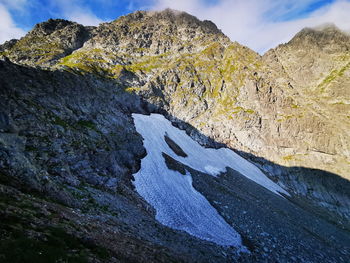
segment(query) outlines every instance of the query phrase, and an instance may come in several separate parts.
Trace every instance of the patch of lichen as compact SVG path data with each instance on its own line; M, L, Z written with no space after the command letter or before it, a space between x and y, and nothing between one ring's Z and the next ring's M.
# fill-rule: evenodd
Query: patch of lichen
M284 160L286 162L300 162L304 159L307 158L308 154L309 153L294 153L296 154L291 154L283 156L282 155L282 160Z
M70 125L64 120L57 116L56 115L53 119L52 124L61 126L62 127L66 129L70 127Z
M153 56L143 56L142 58L135 62L125 66L125 69L134 73L141 72L147 73L151 72L156 69L158 70L161 69L163 70L168 68L169 64L169 59L167 59L168 54L164 52L164 54Z
M221 56L222 52L224 49L223 44L222 46L219 42L215 42L213 43L204 49L204 50L200 53L206 56L210 59L215 59Z
M253 114L255 110L249 109L240 109L237 105L237 98L239 94L239 88L243 86L250 75L246 68L248 64L250 69L255 70L260 62L255 52L250 52L236 43L226 47L218 42L213 41L206 43L206 47L195 53L165 53L160 55L148 56L138 56L131 58L126 58L130 63L125 65L115 64L108 62L110 54L104 54L99 50L84 52L76 52L62 59L60 64L79 71L102 75L108 77L119 78L123 70L131 72L142 77L142 74L152 74L152 80L161 81L163 85L168 86L172 91L171 98L171 105L180 105L183 107L192 107L192 105L203 104L205 100L218 106L215 114L227 116L229 118L240 112L247 114ZM175 72L179 79L174 82L167 77L169 73L173 74ZM141 88L133 87L129 87L124 90L130 92L138 92ZM137 52L142 53L148 51L143 48L139 48ZM114 57L123 57L123 55L118 53Z
M81 120L79 121L75 124L79 127L88 128L93 130L97 130L95 123L89 120Z
M304 118L305 116L305 112L304 110L300 110L298 111L293 114L279 114L278 117L277 121L280 122L286 121L294 118L297 119Z
M277 122L283 122L288 120L296 116L293 115L281 114L280 113L278 120L277 118Z
M14 46L6 54L10 56L13 54L20 54L30 58L34 59L36 64L43 64L57 57L65 52L63 47L59 43L52 41L50 41L44 37L41 37L30 35L23 38L16 42Z
M215 118L221 117L225 117L229 119L233 119L235 114L239 113L241 111L236 105L236 101L228 97L226 97L220 101L217 105L214 111L213 116Z
M249 65L256 60L255 54L248 55L248 61L245 60L241 50L237 51L238 45L231 45L224 50L222 46L215 44L202 52L206 55L211 56L211 60L207 61L201 56L199 56L202 62L196 62L195 67L206 65L196 69L200 74L204 78L209 76L207 86L209 87L203 96L206 100L214 99L216 107L214 112L214 116L219 117L221 116L230 119L234 118L235 115L239 113L253 114L255 110L249 109L245 109L237 105L237 98L239 94L239 88L244 85L248 77L248 73L245 69L246 65Z
M336 78L341 77L343 76L346 71L350 69L350 62L346 64L346 65L339 69L333 70L330 73L327 77L322 80L322 81L318 86L321 90L321 92L323 92L328 84L329 84L335 80Z
M332 103L332 105L346 105L346 103L342 101L339 101Z
M283 156L282 159L286 161L290 161L294 159L294 155L285 155L287 156Z
M8 52L6 51L1 51L0 54L0 56L7 56L8 54Z
M82 72L91 73L97 75L104 75L105 72L103 68L93 65L95 64L85 63L63 63L60 65L63 65L72 69L75 70Z
M104 77L112 77L119 76L122 70L122 65L113 65L114 56L106 52L101 49L94 49L86 51L78 51L71 54L61 59L58 64L60 66L64 66L78 72L95 74Z
M116 66L112 66L109 70L112 75L112 77L113 75L115 79L116 77L116 79L120 77L123 70L124 70L124 66L120 65L114 65Z
M238 114L243 114L243 116L247 116L255 113L256 112L252 109L246 108L237 105L238 103L235 98L232 98L228 96L225 96L224 98L220 100L215 109L213 116L217 118L222 117L224 117L230 120L235 118Z
M65 66L74 70L74 71L78 71L96 74L99 75L103 75L107 73L106 68L108 67L104 67L102 66L104 62L104 61L100 59L94 60L87 54L85 53L74 53L61 59L58 65Z
M255 53L253 52L248 52L244 50L238 45L233 44L224 49L219 45L213 45L209 50L205 50L204 53L212 55L215 54L215 57L206 62L201 56L200 58L206 66L206 68L200 68L205 76L210 76L210 83L213 88L208 90L207 96L215 98L219 98L224 90L224 85L229 91L231 96L237 97L239 93L239 87L243 86L247 80L250 72L246 70L249 66L251 70L256 70L260 64ZM213 49L217 49L214 53ZM202 65L198 63L195 65Z
M220 43L211 43L204 49L197 53L187 53L161 57L146 57L137 63L127 66L127 70L137 73L140 71L147 72L154 72L159 76L163 76L161 72L166 72L171 68L175 69L178 79L175 83L173 80L165 81L165 85L169 86L173 91L171 95L172 104L187 107L200 103L204 100L214 103L216 105L215 116L225 116L230 119L236 114L241 112L244 114L252 114L256 112L251 109L245 109L236 105L240 87L244 85L250 75L251 70L246 70L247 66L254 70L259 67L260 62L257 54L253 52L248 52L250 56L243 56L248 51L238 45L232 45L228 48L223 47ZM205 87L204 89L198 87Z
M350 53L347 53L343 54L337 57L336 60L341 62L348 61L350 60Z
M62 54L64 52L61 50L57 50L55 51L46 53L38 54L34 55L37 57L39 57L37 61L35 63L38 65L44 64L56 58Z
M118 79L124 70L126 70L135 73L148 73L155 69L165 69L168 62L166 58L167 53L155 56L142 56L138 58L132 58L127 56L123 53L112 54L100 49L92 49L94 50L80 51L75 52L61 59L58 65L67 67L77 71L90 73L99 75L104 77ZM122 65L124 59L130 61L129 64ZM142 52L143 48L137 51Z
M174 93L172 94L171 99L172 104L176 106L187 107L199 102L200 100L200 98L193 92L189 86L181 86L183 87L178 87Z
M124 89L126 90L125 91L129 93L133 93L141 90L141 87L128 87Z

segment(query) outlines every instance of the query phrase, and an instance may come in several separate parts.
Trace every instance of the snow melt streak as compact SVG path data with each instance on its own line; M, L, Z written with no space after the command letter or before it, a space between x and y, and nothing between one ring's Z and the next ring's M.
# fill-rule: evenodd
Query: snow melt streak
M175 159L192 168L215 176L221 172L224 172L228 166L238 171L250 179L258 183L276 193L285 191L271 181L255 166L228 149L208 149L201 146L190 138L186 133L172 126L170 122L161 115L153 114L149 116L137 114L133 114L136 128L144 139L144 145L147 151L147 155L141 162L141 168L138 173L134 174L135 180L134 184L139 194L156 209L156 219L163 224L178 230L183 230L194 236L223 245L232 245L238 247L242 247L241 238L239 234L229 225L224 220L203 196L192 187L192 178L188 172L185 176L178 172L168 169L161 152L163 152ZM166 143L164 139L165 133L182 148L189 157L180 157L173 152Z

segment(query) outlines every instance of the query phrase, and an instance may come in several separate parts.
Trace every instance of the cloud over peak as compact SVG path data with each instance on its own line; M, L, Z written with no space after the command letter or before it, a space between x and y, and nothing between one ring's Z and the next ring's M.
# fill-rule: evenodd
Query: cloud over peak
M103 20L97 17L89 7L89 6L84 3L84 1L78 0L51 0L51 4L55 7L57 8L59 15L69 20L80 23L81 24L87 26L97 26L98 24L103 22Z

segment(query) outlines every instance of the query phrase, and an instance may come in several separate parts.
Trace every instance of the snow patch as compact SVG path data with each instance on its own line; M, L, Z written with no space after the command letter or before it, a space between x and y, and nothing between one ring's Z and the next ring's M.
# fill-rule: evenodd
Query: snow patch
M183 131L176 128L164 116L157 114L145 115L133 114L136 130L142 135L147 153L146 157L141 160L141 169L134 175L135 179L134 184L138 193L150 204L156 209L156 219L163 224L172 228L185 231L196 237L223 245L231 245L240 248L244 248L240 235L224 220L205 198L192 185L192 177L188 172L184 175L176 171L169 170L162 155L163 152L178 161L196 170L216 176L222 172L226 171L226 167L230 167L275 193L282 192L288 194L285 190L270 180L255 166L232 151L226 148L216 149L204 148L191 138ZM188 156L183 158L172 151L164 139L165 134L181 147Z
M203 147L186 134L186 132L175 127L163 115L157 114L145 115L137 114L133 114L134 119L137 131L142 135L145 140L149 140L153 142L153 148L156 148L159 153L163 151L174 159L196 170L216 176L220 173L226 171L226 167L230 167L239 172L246 177L252 180L271 191L277 194L281 193L289 195L283 188L266 177L264 173L257 167L228 148L224 148L216 149ZM165 132L176 144L178 144L188 156L186 157L182 157L175 154L164 141ZM146 147L147 151L151 150Z
M222 169L215 167L214 167L210 165L206 165L204 168L207 172L208 173L215 176L218 175L223 172Z

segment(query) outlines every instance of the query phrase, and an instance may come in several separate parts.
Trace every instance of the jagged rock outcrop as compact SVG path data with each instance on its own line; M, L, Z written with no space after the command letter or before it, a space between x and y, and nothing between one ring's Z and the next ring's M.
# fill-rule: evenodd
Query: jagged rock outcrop
M242 261L265 260L269 255L276 260L285 260L300 250L300 260L331 261L335 258L346 262L347 253L343 252L350 215L349 181L349 84L349 36L331 26L321 29L305 29L288 43L269 51L263 57L248 48L229 40L211 21L203 21L183 12L167 10L161 12L137 12L96 27L87 27L64 20L52 20L39 24L22 39L7 42L0 47L1 98L0 103L0 177L2 196L17 195L12 207L20 207L18 214L25 216L26 210L21 205L27 197L38 206L48 203L53 217L63 215L74 227L63 224L64 230L81 239L83 230L79 224L81 220L92 226L92 247L87 246L88 255L96 260L96 244L102 240L102 246L113 252L112 259L144 261L140 248L134 258L130 255L137 245L147 250L147 256L157 260L156 251L162 251L159 261L165 262L171 258L186 261L218 262L238 258L233 251L220 248L165 228L154 220L154 212L132 189L131 176L138 168L140 158L145 154L141 138L136 132L131 119L131 112L145 113L161 112L203 145L219 147L225 144L253 161L272 178L292 194L291 202L306 210L293 210L294 205L289 204L283 218L292 225L295 220L293 212L306 217L305 224L297 230L299 236L310 235L305 249L298 246L296 240L291 241L292 247L285 255L272 251L275 245L282 251L285 242L290 240L289 227L283 234L279 242L265 236L262 244L259 227L250 233L256 214L250 210L249 225L235 220L230 216L238 212L233 208L222 208L216 204L223 196L234 203L240 200L248 200L242 207L248 208L253 199L267 198L264 192L237 193L229 190L235 183L228 178L208 179L203 183L193 172L196 184L228 222L238 226L255 251L252 256L242 257ZM324 247L330 242L323 242L330 223L341 243L334 253ZM130 242L125 256L119 247L110 248L115 230ZM269 209L279 214L284 205L275 200ZM97 234L103 226L108 230L108 240ZM17 213L10 209L2 213L9 219ZM33 225L43 227L42 218L39 214ZM50 233L30 229L44 239ZM311 222L321 214L322 216L314 230ZM264 227L270 223L268 213L262 220ZM256 188L248 182L239 181L240 185ZM51 201L62 203L69 210L63 209ZM314 249L318 251L314 260L309 252ZM222 196L211 189L222 189ZM264 205L256 204L257 209L263 210ZM42 200L43 195L48 197L49 201ZM35 192L38 199L30 197ZM316 247L306 247L308 242Z
M0 54L4 55L13 60L14 61L20 61L20 63L32 66L48 67L54 65L59 59L68 55L73 51L83 46L83 44L91 35L93 27L85 27L79 24L69 21L61 19L49 19L48 21L38 24L24 37L17 41L7 41L0 49Z

